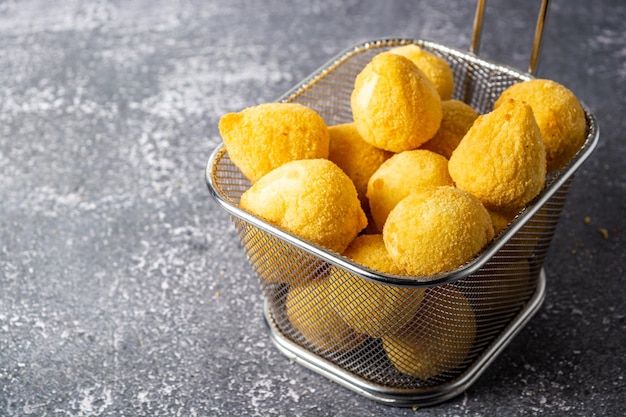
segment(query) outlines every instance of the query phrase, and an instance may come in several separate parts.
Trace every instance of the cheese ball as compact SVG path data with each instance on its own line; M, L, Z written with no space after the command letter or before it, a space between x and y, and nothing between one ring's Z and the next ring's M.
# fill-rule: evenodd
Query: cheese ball
M318 350L328 352L345 352L359 347L365 340L366 336L358 333L345 323L342 319L332 308L328 302L330 295L327 280L319 279L311 282L295 284L290 286L286 297L285 308L286 314L290 322L300 333L308 343Z
M329 153L328 159L338 165L350 178L353 182L355 186L364 211L368 212L369 204L366 196L367 190L367 185L370 177L384 161L391 157L392 153L375 147L364 141L353 122L329 127L330 140Z
M514 263L521 261L525 261L533 257L536 252L543 250L547 250L553 232L556 225L555 216L558 217L558 213L551 212L545 206L527 220L510 238L501 250L507 257L507 262ZM489 212L496 235L502 233L522 212L499 212L490 210Z
M254 184L241 196L240 207L277 226L303 239L340 254L367 224L367 218L361 207L354 185L350 179L337 165L326 159L309 159L289 162L284 164L267 174Z
M410 321L416 313L422 299L424 290L420 288L403 288L376 283L346 272L336 267L332 267L329 279L329 287L332 295L329 299L337 312L353 329L377 339L384 334L396 331ZM381 234L359 235L344 252L344 256L370 269L389 274L400 275L405 272L389 256L384 244Z
M476 336L476 319L475 314L467 298L457 289L447 286L431 288L424 298L420 307L413 320L397 333L382 336L383 347L393 365L401 372L407 375L425 380L446 372L451 371L463 364L471 350Z
M449 159L453 152L479 115L470 105L458 100L446 100L441 102L443 114L440 127L435 136L419 148L435 152Z
M495 236L489 214L480 201L469 193L451 186L423 188L416 190L399 202L390 213L383 229L383 238L387 249L392 259L412 275L428 276L452 270L471 260Z
M255 182L268 172L289 161L304 159L327 158L329 150L329 135L327 126L319 114L310 108L300 104L292 103L266 103L247 108L237 113L228 113L221 117L219 124L219 131L228 151L230 159L251 182Z
M293 284L320 278L325 275L324 262L320 259L303 251L295 245L288 244L281 239L253 226L250 230L250 235L261 236L255 239L243 239L244 246L250 262L253 266L260 280L262 286L277 284Z
M574 93L562 85L552 80L540 79L533 79L512 85L504 91L495 103L495 109L510 99L525 101L532 109L546 149L547 172L553 172L566 166L586 141L586 119L583 109Z
M351 107L354 121L359 132L365 141L376 147L393 152L415 149L434 136L439 127L442 117L441 100L435 88L422 71L406 57L389 52L384 52L375 56L356 77L351 97Z
M499 212L501 211L488 210L489 214L491 218L494 229L495 236L497 235L508 226L508 225L515 217L517 213Z
M449 100L452 96L454 88L454 80L453 73L448 63L445 59L423 49L414 43L389 49L389 52L404 56L409 59L422 70L435 87L440 96L441 100Z
M448 164L449 172L457 187L469 192L479 198L488 209L496 211L514 211L520 209L538 195L544 186L546 175L546 154L542 139L530 106L521 101L511 99L504 102L490 113L479 116L453 153Z
M448 162L446 158L431 151L418 149L397 153L383 163L369 179L367 190L367 196L369 203L371 216L379 231L382 231L385 222L390 211L395 207L397 203L416 189L427 186L454 185L448 171Z

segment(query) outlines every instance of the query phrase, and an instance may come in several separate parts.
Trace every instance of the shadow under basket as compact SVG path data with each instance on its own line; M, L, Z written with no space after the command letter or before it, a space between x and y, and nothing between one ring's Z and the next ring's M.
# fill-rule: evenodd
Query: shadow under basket
M587 124L587 139L580 151L565 168L548 176L543 191L471 261L451 272L431 277L402 277L379 273L296 237L240 209L238 205L240 197L251 184L232 163L223 144L213 152L206 168L206 180L211 194L222 209L230 214L264 295L264 312L273 342L287 357L370 399L395 406L424 406L439 403L459 394L471 385L540 308L545 294L546 278L543 265L574 174L593 151L600 137L596 120L584 105ZM279 101L300 103L317 111L329 126L352 121L350 98L356 76L375 55L392 47L413 43L445 59L453 71L455 82L453 98L464 101L481 114L490 112L496 99L510 85L533 78L530 74L484 60L473 54L419 39L385 39L360 44L343 52L281 97Z

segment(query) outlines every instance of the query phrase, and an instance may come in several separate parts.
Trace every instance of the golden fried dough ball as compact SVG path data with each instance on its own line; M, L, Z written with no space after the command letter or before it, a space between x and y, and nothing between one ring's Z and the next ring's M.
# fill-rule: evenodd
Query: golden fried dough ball
M474 257L494 236L493 227L488 213L480 201L469 193L451 186L419 188L398 203L389 215L383 229L383 240L392 259L412 275L431 275L451 270L460 266Z
M359 132L365 141L376 147L393 152L398 152L416 148L434 136L439 127L442 117L441 100L435 88L422 71L407 58L387 51L375 56L356 77L354 88L351 95L351 107L354 121Z
M375 147L364 141L360 135L354 123L348 123L329 127L330 141L329 154L328 159L336 164L351 178L354 183L363 208L367 213L369 205L366 195L368 182L370 177L384 161L391 157L392 153Z
M574 156L586 140L586 121L584 111L577 98L570 90L555 81L543 79L534 79L514 84L504 91L495 103L496 108L512 98L526 102L532 109L546 149L547 157L547 172L552 172L563 168Z
M409 59L422 70L435 87L442 100L449 100L452 96L454 88L454 79L452 71L448 63L445 59L423 49L414 43L389 49L389 52L404 56Z
M458 100L446 100L442 102L443 116L440 127L435 136L419 148L430 150L439 154L449 159L453 152L479 115L470 105Z
M500 211L488 210L489 214L491 218L494 229L495 235L497 235L508 226L508 225L515 217L517 213L502 212Z
M493 111L478 118L453 153L448 164L449 172L457 187L467 191L479 198L487 208L496 211L513 211L524 206L540 193L544 186L546 174L545 149L530 106L521 101L511 99L502 103Z
M219 130L232 161L251 182L255 182L268 172L288 161L303 159L327 158L329 149L329 137L328 128L319 114L310 108L300 104L292 103L266 103L251 107L237 113L228 113L221 117L219 124Z
M501 251L507 255L509 263L514 263L520 261L529 259L538 250L547 249L549 243L546 239L549 228L555 226L555 213L550 214L550 210L544 206L524 223L512 236ZM503 231L521 212L502 212L489 210L496 235Z
M431 151L418 149L397 153L383 163L369 179L367 190L367 197L369 201L371 215L379 231L382 231L385 222L390 211L395 207L397 203L417 188L429 186L454 185L448 171L448 162L446 158Z
M473 310L467 298L458 290L452 287L441 286L428 290L417 313L412 321L399 332L382 336L383 346L390 360L399 371L407 375L425 380L445 372L453 370L462 364L471 350L476 336L476 318Z
M240 207L303 239L336 252L341 253L367 224L367 218L361 207L354 185L350 179L337 165L326 159L306 159L288 162L271 171L254 184L241 196Z
M301 283L289 286L285 307L287 316L294 328L300 332L307 342L321 351L344 352L359 347L367 337L358 333L345 323L339 315L333 310L328 301L330 295L327 280L319 279L306 283Z
M377 338L387 333L396 331L410 321L418 309L423 296L424 290L420 288L404 288L385 285L373 282L333 267L329 279L329 285L333 307L344 320L357 331ZM384 273L399 275L405 272L395 264L388 254L381 234L359 235L345 251L343 255L350 259L371 269Z
M257 228L252 228L251 235L260 234L259 239L243 239L244 244L248 258L258 275L263 286L279 283L292 284L320 278L328 273L322 268L324 263L321 259L302 251L301 249L294 245L286 243L283 239L272 235Z

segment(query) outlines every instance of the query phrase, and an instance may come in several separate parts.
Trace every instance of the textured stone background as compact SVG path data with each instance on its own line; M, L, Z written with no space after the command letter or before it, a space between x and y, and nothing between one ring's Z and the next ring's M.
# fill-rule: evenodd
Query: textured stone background
M447 403L419 410L391 408L365 399L288 360L272 346L262 319L260 291L227 215L211 200L203 181L203 169L212 149L220 142L216 123L223 113L274 99L331 57L354 43L385 36L417 37L468 49L475 3L467 0L379 1L374 0L218 1L108 0L86 1L4 0L0 4L0 416L455 416L532 415L607 416L624 415L626 322L624 251L626 171L625 163L626 5L619 1L552 0L538 75L556 80L571 88L597 115L601 128L601 144L576 177L546 265L548 288L545 304L537 315L471 388ZM539 2L488 1L480 55L526 69Z

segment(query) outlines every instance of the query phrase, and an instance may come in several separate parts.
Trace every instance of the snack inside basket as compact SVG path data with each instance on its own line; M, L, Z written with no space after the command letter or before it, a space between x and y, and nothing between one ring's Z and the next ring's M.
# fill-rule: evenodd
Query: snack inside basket
M586 108L587 138L582 148L566 167L548 175L544 189L475 258L450 272L431 277L410 278L380 273L297 237L240 209L239 198L252 185L232 162L225 147L216 148L207 166L206 177L210 191L220 206L230 214L265 297L265 315L272 339L281 351L298 362L371 399L399 406L434 404L455 396L472 384L538 309L544 297L546 280L543 265L574 174L598 143L598 128L594 117ZM465 102L482 114L492 110L495 101L509 85L531 79L532 75L478 58L473 54L418 39L383 39L358 45L343 52L281 97L278 101L300 103L316 111L329 126L352 122L350 99L356 76L375 55L396 46L415 44L447 61L454 75L453 98Z

